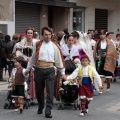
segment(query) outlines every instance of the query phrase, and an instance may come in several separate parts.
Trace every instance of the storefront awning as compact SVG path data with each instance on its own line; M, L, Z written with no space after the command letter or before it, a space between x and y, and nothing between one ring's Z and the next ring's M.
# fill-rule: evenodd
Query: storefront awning
M70 2L59 0L15 0L15 1L28 3L41 4L45 5L58 6L62 7L75 8L76 7L76 3Z

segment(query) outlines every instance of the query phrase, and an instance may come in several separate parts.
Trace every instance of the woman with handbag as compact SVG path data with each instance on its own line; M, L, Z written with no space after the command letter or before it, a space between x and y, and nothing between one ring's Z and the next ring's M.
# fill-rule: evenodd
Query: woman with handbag
M61 47L61 50L64 57L66 69L65 67L65 74L70 74L76 69L76 65L75 64L79 63L79 59L77 58L79 58L79 54L78 49L74 44L74 40L73 35L68 35L67 38L67 44L63 44Z

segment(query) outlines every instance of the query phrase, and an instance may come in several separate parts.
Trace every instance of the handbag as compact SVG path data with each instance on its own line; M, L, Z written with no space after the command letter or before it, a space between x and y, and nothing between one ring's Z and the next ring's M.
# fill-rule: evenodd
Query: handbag
M70 59L71 60L66 60L65 63L65 72L70 73L72 73L76 68L76 66L74 62Z

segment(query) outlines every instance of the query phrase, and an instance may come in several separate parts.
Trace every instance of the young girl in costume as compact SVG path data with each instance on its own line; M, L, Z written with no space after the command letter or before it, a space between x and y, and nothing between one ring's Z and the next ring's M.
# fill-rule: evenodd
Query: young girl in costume
M71 75L66 78L67 81L66 81L63 83L70 81L71 83L73 78L74 80L77 76L78 77L79 89L79 96L81 103L82 113L81 111L80 116L84 116L87 112L88 114L88 104L89 104L92 99L93 101L93 85L95 80L98 84L99 88L103 88L102 87L101 79L99 75L95 69L95 68L89 65L89 59L87 55L82 55L80 61L81 59L81 66L78 67Z

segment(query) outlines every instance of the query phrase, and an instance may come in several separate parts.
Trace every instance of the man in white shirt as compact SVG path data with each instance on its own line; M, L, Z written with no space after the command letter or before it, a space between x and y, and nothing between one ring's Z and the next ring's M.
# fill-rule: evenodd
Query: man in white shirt
M63 79L65 78L65 74L64 61L63 57L61 53L61 51L58 45L57 44L52 42L51 39L52 33L52 29L48 27L44 27L43 29L42 27L42 32L43 40L36 42L36 43L33 47L33 53L31 58L29 62L28 63L26 74L27 74L30 69L31 69L33 65L35 65L34 80L35 80L36 90L36 94L39 106L38 107L38 114L42 114L42 113L44 106L44 89L46 85L46 89L47 95L46 100L45 117L50 118L52 118L51 111L53 103L54 88L55 72L54 66L56 66L61 73Z

